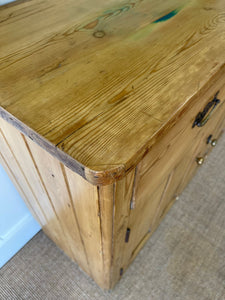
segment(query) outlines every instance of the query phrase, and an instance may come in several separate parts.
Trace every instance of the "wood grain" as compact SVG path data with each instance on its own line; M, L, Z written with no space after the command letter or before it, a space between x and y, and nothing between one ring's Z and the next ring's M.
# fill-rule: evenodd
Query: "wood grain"
M40 224L47 235L69 256L81 266L83 270L91 276L95 276L95 271L91 269L94 263L89 263L92 259L96 247L97 254L101 243L92 243L92 253L86 251L86 244L88 240L92 241L88 234L88 228L97 224L93 235L97 238L100 234L100 230L98 222L97 213L92 220L84 219L86 210L91 217L87 204L89 204L91 212L96 204L90 196L92 193L97 199L98 195L96 186L92 186L80 176L72 172L72 178L69 177L71 171L60 163L59 161L22 134L16 129L1 119L1 133L0 138L1 162L8 173L12 178L26 203L36 219ZM74 188L78 194L78 191L83 189L82 197L77 196L75 204L74 193ZM82 205L86 205L83 210L78 204L80 200ZM97 277L96 281L101 285ZM100 251L98 256L102 257ZM81 200L86 199L86 202Z
M114 195L114 209L113 230L113 234L112 238L113 242L113 251L112 249L113 258L112 262L111 289L115 284L121 277L125 269L127 260L126 245L125 241L127 229L129 228L128 223L129 219L130 209L133 192L135 175L135 171L133 169L125 178L121 180L116 182L115 186Z
M216 90L220 90L218 97L224 100L225 94L224 78L222 76L221 79L216 81L214 85L208 89L208 91L202 95L184 115L180 116L175 124L166 135L159 139L157 144L154 145L150 151L137 166L133 190L132 203L132 208L128 213L127 220L127 226L130 230L130 234L129 243L124 244L124 259L123 263L125 271L148 239L153 233L159 225L162 219L166 214L198 168L196 161L196 157L204 157L207 161L207 156L213 148L207 141L210 134L214 139L218 139L225 128L225 101L221 101L220 105L211 118L202 128L192 128L193 120L192 116L196 116L196 112L202 111L206 104L213 99Z
M68 248L70 248L69 253L71 252L72 258L88 273L90 273L89 267L87 261L79 229L78 222L74 207L70 188L66 174L64 166L57 160L53 157L49 155L44 155L43 150L29 139L24 138L25 142L28 150L36 167L37 172L41 181L45 187L45 190L49 200L54 210L54 215L57 219L57 223L63 231L62 233L66 238L66 243ZM39 193L38 197L40 200L41 196Z
M19 126L21 131L30 136L40 145L60 159L64 164L94 184L107 184L122 178L131 169L135 167L149 149L156 141L156 136L165 134L169 126L169 122L186 107L195 94L203 90L212 77L223 67L225 60L224 44L225 24L225 1L178 0L168 1L147 0L119 1L111 0L107 2L100 0L94 3L89 0L75 1L31 0L15 5L3 6L0 10L1 29L0 33L1 47L0 70L0 96L1 116Z
M34 216L51 239L104 289L111 289L121 277L128 266L151 235L197 169L196 157L206 157L213 147L206 142L209 134L218 139L225 127L225 2L212 0L131 0L123 1L113 0L105 1L75 0L62 1L23 0L0 7L0 56L0 161L12 179ZM195 118L215 96L219 90L218 96L221 101L204 127L192 127Z
M80 176L65 166L54 157L1 118L0 123L0 159L1 163L12 179L29 208L48 236L73 260L78 263L81 268L95 280L98 285L105 289L112 288L120 277L120 270L123 266L123 261L124 241L127 228L128 217L133 190L134 172L130 172L128 176L116 183L105 186L98 186L92 185Z

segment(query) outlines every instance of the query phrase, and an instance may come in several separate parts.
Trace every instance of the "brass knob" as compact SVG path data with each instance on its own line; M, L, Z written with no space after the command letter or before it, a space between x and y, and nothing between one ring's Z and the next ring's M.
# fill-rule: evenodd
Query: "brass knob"
M211 142L211 146L214 147L217 145L217 139L213 139Z
M204 162L204 158L202 157L200 157L196 159L196 161L198 165L202 165Z

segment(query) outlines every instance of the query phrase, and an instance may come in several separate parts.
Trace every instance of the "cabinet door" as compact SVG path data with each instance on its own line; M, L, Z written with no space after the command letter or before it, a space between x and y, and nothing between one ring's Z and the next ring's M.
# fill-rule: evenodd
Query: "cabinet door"
M196 147L190 146L186 151L180 160L176 161L174 167L164 174L160 179L160 181L155 181L151 173L144 174L144 177L138 176L141 174L137 174L136 179L136 186L134 191L133 208L130 212L128 227L130 233L129 240L126 251L126 258L128 261L133 259L137 252L137 250L152 233L157 227L163 217L171 206L176 197L180 185L183 181L186 174L190 167L190 161L191 164L198 145L196 142ZM196 161L194 165L196 169L197 167Z
M157 210L155 214L154 220L152 222L152 229L156 229L159 224L181 192L190 179L190 175L193 176L194 172L197 170L198 166L196 162L196 154L198 150L200 142L196 142L195 147L189 147L180 160L175 166L171 172L168 177L168 183L165 189Z

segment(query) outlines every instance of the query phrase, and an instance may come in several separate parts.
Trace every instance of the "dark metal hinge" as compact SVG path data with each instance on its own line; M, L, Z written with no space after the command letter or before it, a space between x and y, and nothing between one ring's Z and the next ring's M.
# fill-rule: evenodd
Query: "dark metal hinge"
M125 242L128 243L129 242L130 232L130 228L127 228L125 239Z

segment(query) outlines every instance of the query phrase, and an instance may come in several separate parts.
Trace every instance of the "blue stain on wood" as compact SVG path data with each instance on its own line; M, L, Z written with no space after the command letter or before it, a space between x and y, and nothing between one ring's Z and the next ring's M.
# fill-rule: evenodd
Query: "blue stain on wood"
M162 17L159 18L153 22L152 21L153 25L155 23L164 22L170 19L176 15L179 11L179 9L176 9L172 11Z

